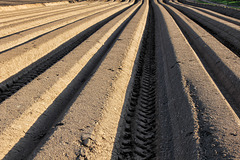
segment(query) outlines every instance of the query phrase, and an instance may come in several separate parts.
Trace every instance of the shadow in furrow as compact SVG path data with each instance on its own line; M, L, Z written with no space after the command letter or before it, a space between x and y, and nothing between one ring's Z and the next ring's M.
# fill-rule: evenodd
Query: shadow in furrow
M21 138L18 143L14 146L4 158L5 159L27 159L29 155L33 152L36 147L42 145L46 142L48 137L50 137L53 132L54 128L53 126L56 122L61 120L69 108L74 102L85 86L89 80L96 71L108 53L108 52L112 47L123 30L132 18L138 11L142 5L140 5L132 14L128 19L124 21L121 25L111 36L106 42L90 60L82 70L55 100L48 108L38 119L28 131L25 135L25 137ZM117 14L119 14L128 9L124 9L124 10ZM117 15L113 15L111 19Z
M155 145L156 137L156 73L155 54L154 25L153 10L150 6L146 29L144 35L141 49L138 61L134 69L136 69L132 85L130 84L128 89L129 91L129 95L127 95L125 105L123 108L122 114L124 114L120 121L124 124L120 127L121 124L119 124L117 136L115 137L120 137L119 140L115 139L115 143L112 155L112 159L156 159L156 143ZM123 110L126 109L126 111Z
M236 90L235 93L229 89L228 85L230 85L220 76L222 76L224 72L218 72L219 69L211 63L209 57L204 56L203 52L196 46L198 45L194 45L194 41L186 29L183 27L182 26L180 22L173 13L169 7L161 3L159 4L161 4L166 8L169 13L173 18L176 22L184 35L188 41L192 48L195 52L206 70L211 77L213 81L214 81L218 88L231 106L233 110L234 110L238 117L240 117L240 110L238 106L239 97L237 93L236 95ZM231 82L232 83L230 79L229 82Z
M0 103L4 101L4 100L8 98L37 77L44 72L49 68L60 60L89 37L93 34L104 25L114 18L133 6L133 5L130 6L116 13L102 21L92 26L83 32L79 34L70 40L61 45L57 48L48 54L22 70L16 74L4 81L4 82L0 83Z
M214 37L226 47L230 50L236 55L239 57L240 57L240 51L239 46L237 46L235 42L235 45L232 40L232 39L227 38L224 36L219 34L218 31L215 31L217 30L212 28L214 27L210 27L205 24L197 18L192 17L191 14L187 13L188 12L181 8L183 7L167 2L169 1L163 1L167 4L173 7L190 19L207 31L210 34ZM225 26L225 28L230 28L224 24L221 23L215 20L211 20L213 19L210 20L216 22L216 24L221 24ZM234 42L238 40L234 36L235 40ZM236 29L231 29L234 30Z

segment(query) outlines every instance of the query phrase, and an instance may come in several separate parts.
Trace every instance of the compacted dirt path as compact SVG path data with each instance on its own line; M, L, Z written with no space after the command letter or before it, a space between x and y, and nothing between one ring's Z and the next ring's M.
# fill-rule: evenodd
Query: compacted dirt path
M239 19L226 16L208 9L175 2L155 0L144 0L124 2L84 2L35 6L19 9L0 10L0 151L0 159L180 159L240 159L240 150L240 62L239 55L240 23Z

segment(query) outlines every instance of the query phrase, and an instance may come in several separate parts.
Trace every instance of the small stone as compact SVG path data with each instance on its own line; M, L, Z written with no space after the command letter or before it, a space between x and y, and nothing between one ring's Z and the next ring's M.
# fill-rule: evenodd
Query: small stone
M89 141L90 137L90 134L86 133L83 133L81 136L82 145L87 146L88 146Z
M88 138L84 140L83 139L82 143L84 146L88 146L89 138Z

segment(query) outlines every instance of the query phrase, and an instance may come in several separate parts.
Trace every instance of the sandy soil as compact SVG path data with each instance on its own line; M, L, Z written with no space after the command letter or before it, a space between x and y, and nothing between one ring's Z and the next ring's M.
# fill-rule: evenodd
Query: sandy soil
M0 159L7 159L145 159L240 159L240 153L240 125L239 117L240 89L240 64L238 52L235 48L239 42L234 40L233 36L238 37L240 33L238 20L207 9L173 2L165 3L156 0L144 1L136 2L89 2L69 3L50 6L33 6L23 9L8 11L1 11L0 20L0 141ZM224 36L218 32L219 28L224 29ZM25 4L33 1L24 1Z
M225 41L225 45L232 45L232 48L235 48L235 52L239 53L240 51L240 35L239 30L240 32L240 26L235 24L231 22L229 22L221 18L219 18L213 15L213 17L211 14L205 13L201 11L191 7L184 7L186 6L179 4L181 3L171 3L171 4L189 17L209 31L212 31L212 34L215 35L216 38L224 43Z
M60 0L56 0L48 1L50 0L37 1L39 0L34 1L30 0L30 1L15 0L11 1L1 0L0 3L0 12L8 11L12 12L10 11L20 10L18 9L22 10L22 9L26 10L30 8L30 9L35 8L45 7L48 6L65 5L71 3L73 3L73 1Z
M187 1L177 0L182 3L191 5L192 6L197 6L202 8L206 8L206 9L214 11L222 14L225 15L239 19L240 19L240 14L239 9L228 8L219 6L214 6L212 5L199 3Z
M0 2L0 6L10 6L23 5L30 4L45 3L50 3L55 4L53 3L54 1L56 5L58 2L66 2L65 3L69 1L63 0L1 0ZM58 3L60 4L62 3ZM34 6L33 4L32 6Z

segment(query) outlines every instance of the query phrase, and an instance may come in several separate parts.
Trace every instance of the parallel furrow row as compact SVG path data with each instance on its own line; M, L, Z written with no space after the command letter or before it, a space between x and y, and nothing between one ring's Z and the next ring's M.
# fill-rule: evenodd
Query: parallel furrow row
M0 15L0 69L0 159L25 159L32 157L39 159L47 157L49 153L60 152L56 157L65 159L76 158L92 159L100 155L109 154L102 158L110 157L122 160L129 159L228 159L237 158L240 154L239 136L240 98L240 69L239 53L240 21L200 7L194 7L177 2L161 0L144 0L135 2L109 3L97 2L29 9L9 12L5 15ZM114 123L106 122L114 119Z
M14 5L21 6L26 4L31 6L29 7L33 7L33 8L37 7L41 6L40 7L44 6L59 5L66 4L68 3L64 0L52 0L54 1L50 0L51 1L47 0L39 1L40 0L35 1L31 0L6 0L8 1L4 0L1 0L0 3L3 6L9 7L10 6L16 6ZM25 9L25 7L17 7L18 10L19 9ZM34 5L37 3L39 5ZM70 0L69 2L71 2ZM12 8L15 8L16 9L15 7ZM54 3L56 4L53 4Z
M25 31L28 31L35 28L45 26L47 27L54 28L50 26L47 26L48 24L53 25L55 25L59 23L64 23L61 25L76 21L92 14L98 13L99 12L103 10L108 10L106 9L111 8L119 6L121 4L114 4L114 3L110 5L105 4L99 5L97 6L83 7L69 11L64 11L63 13L49 14L51 15L45 14L43 15L45 16L30 18L28 17L23 19L22 21L17 20L13 20L13 22L3 23L1 25L0 30L2 31L0 34L1 40L2 42L2 39L10 36L16 34L21 34Z
M2 15L0 17L1 26L8 24L24 21L24 20L37 18L47 16L54 16L56 14L62 14L62 13L74 11L92 6L92 5L87 6L85 5L74 5L70 6L63 7L65 6L63 6L57 9L49 8L44 8L35 13L34 11L25 12L22 14L18 12L18 14L9 14L5 13ZM101 5L100 3L99 5Z
M76 16L77 14L82 13L85 11L87 11L92 8L94 8L97 6L78 6L78 8L68 9L61 11L55 11L48 13L44 12L38 15L34 16L33 17L31 13L30 16L16 19L8 20L5 22L3 22L0 24L1 28L5 28L9 27L13 28L14 27L19 26L25 23L28 23L28 28L29 28L34 25L36 26L49 22L56 20L62 19L74 15ZM106 4L99 4L98 7L107 6L109 6ZM98 9L97 7L96 9Z
M51 18L48 17L50 21L46 23L44 20L39 22L44 23L37 26L32 26L32 28L26 29L19 31L19 25L15 26L17 30L13 29L15 27L11 27L10 32L15 32L12 34L10 34L4 37L0 38L0 54L11 50L33 41L36 39L55 31L56 30L69 26L80 21L84 19L90 18L90 17L107 10L118 6L118 5L107 6L103 6L101 5L96 7L92 7L88 9L81 10L76 13L73 15L68 15L68 17L62 19L60 15L57 16L61 18L59 19L60 20L55 20L50 17ZM26 25L24 25L28 22L24 22L22 27L26 27Z
M81 33L65 43L61 45L57 48L45 56L35 62L26 68L22 70L18 73L14 75L0 84L0 103L10 96L16 92L21 88L30 82L39 75L49 68L63 57L66 55L85 40L105 24L109 22L111 20L118 15L119 15L129 8L129 7L126 8L114 14L102 21L92 26L87 29L82 33Z
M129 6L131 4L123 4L116 7L106 9L84 18L73 22L63 26L41 35L38 37L32 39L23 44L6 51L0 55L0 65L1 69L0 76L0 82L2 82L11 76L15 74L32 63L46 55L64 43L75 37L75 36L79 34L83 34L84 30L100 22L114 14ZM15 66L11 65L15 63Z
M222 43L232 51L238 56L240 56L240 30L240 26L237 24L232 23L217 17L211 15L200 10L177 3L173 2L174 3L168 3L170 4L183 13L195 22L205 29ZM240 20L235 19L239 24Z
M42 73L48 75L53 72L61 72L55 76L47 77L50 83L48 83L46 87L41 88L42 92L39 89L36 96L42 100L43 100L44 106L39 106L37 101L31 104L33 108L29 106L22 108L25 112L24 114L20 114L20 118L13 117L13 122L9 124L9 118L5 118L10 115L4 115L0 121L10 126L2 126L0 133L0 141L6 141L6 135L12 137L10 142L5 146L1 146L0 149L2 153L1 157L8 152L10 152L4 157L8 159L19 157L25 157L32 152L34 148L41 140L51 126L60 115L70 101L74 100L74 95L84 86L86 81L90 78L92 74L97 68L108 52L109 48L116 42L119 35L139 9L141 4L140 2L135 5L125 8L102 21L94 25L87 29L86 33L79 35L62 47L53 53L43 58L40 62L25 73L23 73L21 77L16 79L11 85L7 85L7 89L1 93L3 99L5 95L9 96L31 81L38 84L38 80L44 80L40 78L36 80L32 80ZM55 96L53 100L60 97L61 101L57 101L64 107L56 107L52 113L51 108L45 111L45 107L50 106L52 102L46 102L46 99L40 97L42 96ZM41 124L41 127L37 127L38 131L35 130L32 132L29 125L23 122L27 119L35 119L31 122L34 127L34 122L40 117L49 122L46 124ZM21 125L24 131L14 129L16 125ZM19 148L24 149L23 153L15 153ZM37 110L37 112L28 117L28 112L34 113L31 110ZM2 102L0 107L4 108L7 102ZM22 142L17 143L21 137L25 136ZM60 96L67 92L71 92L66 96L62 97ZM30 129L30 134L22 134L24 132L28 131ZM19 134L12 135L12 132L18 132ZM35 84L30 84L25 87L30 87ZM26 146L30 145L33 147L23 147ZM49 90L48 85L52 85ZM26 93L30 95L34 93ZM61 84L63 80L64 84ZM24 96L24 92L22 96ZM10 97L9 101L11 101Z
M239 26L235 25L202 12L197 11L190 7L178 3L170 2L164 3L159 0L157 4L163 16L160 20L165 21L167 25L161 24L162 33L159 34L159 38L161 38L163 54L168 51L166 55L163 55L168 98L169 100L169 106L173 132L173 140L176 147L174 155L180 159L193 159L194 156L200 159L211 159L215 158L220 159L234 157L240 153L227 152L226 150L230 150L239 146L239 141L235 134L229 133L227 134L235 136L222 136L233 130L239 130L239 119L240 85L239 58L237 55L238 52L233 52L216 39L203 25L199 25L193 21L199 21L209 27L219 35L222 35L218 30L222 28L225 35L224 39L229 40L238 37L240 34ZM226 139L235 139L235 143L230 144L226 143ZM239 37L236 43L230 42L233 46L238 46ZM195 146L191 152L191 146ZM167 27L168 34L165 34L166 30ZM184 102L185 96L188 99ZM193 118L188 118L190 114ZM182 151L177 150L181 147ZM234 29L234 36L232 37L233 31ZM182 87L185 90L182 92Z
M215 16L216 17L232 23L238 25L240 25L240 20L232 17L223 15L219 13L209 10L199 7L195 7L190 5L186 5L190 8L193 8L208 14L212 16Z
M212 77L215 82L220 88L220 89L227 99L229 99L228 101L233 104L233 109L235 105L240 102L240 97L237 95L240 90L239 84L240 80L239 81L240 74L238 69L239 63L238 59L239 59L236 55L214 38L209 33L192 21L187 21L187 17L169 5L164 5L169 12L173 17L192 46L192 47L198 55L199 58L202 62L206 69ZM239 30L235 36L240 36L240 32ZM228 37L232 37L229 34ZM233 98L227 98L229 96ZM236 52L237 55L240 53ZM199 37L198 38L193 37ZM234 66L233 64L234 61Z

